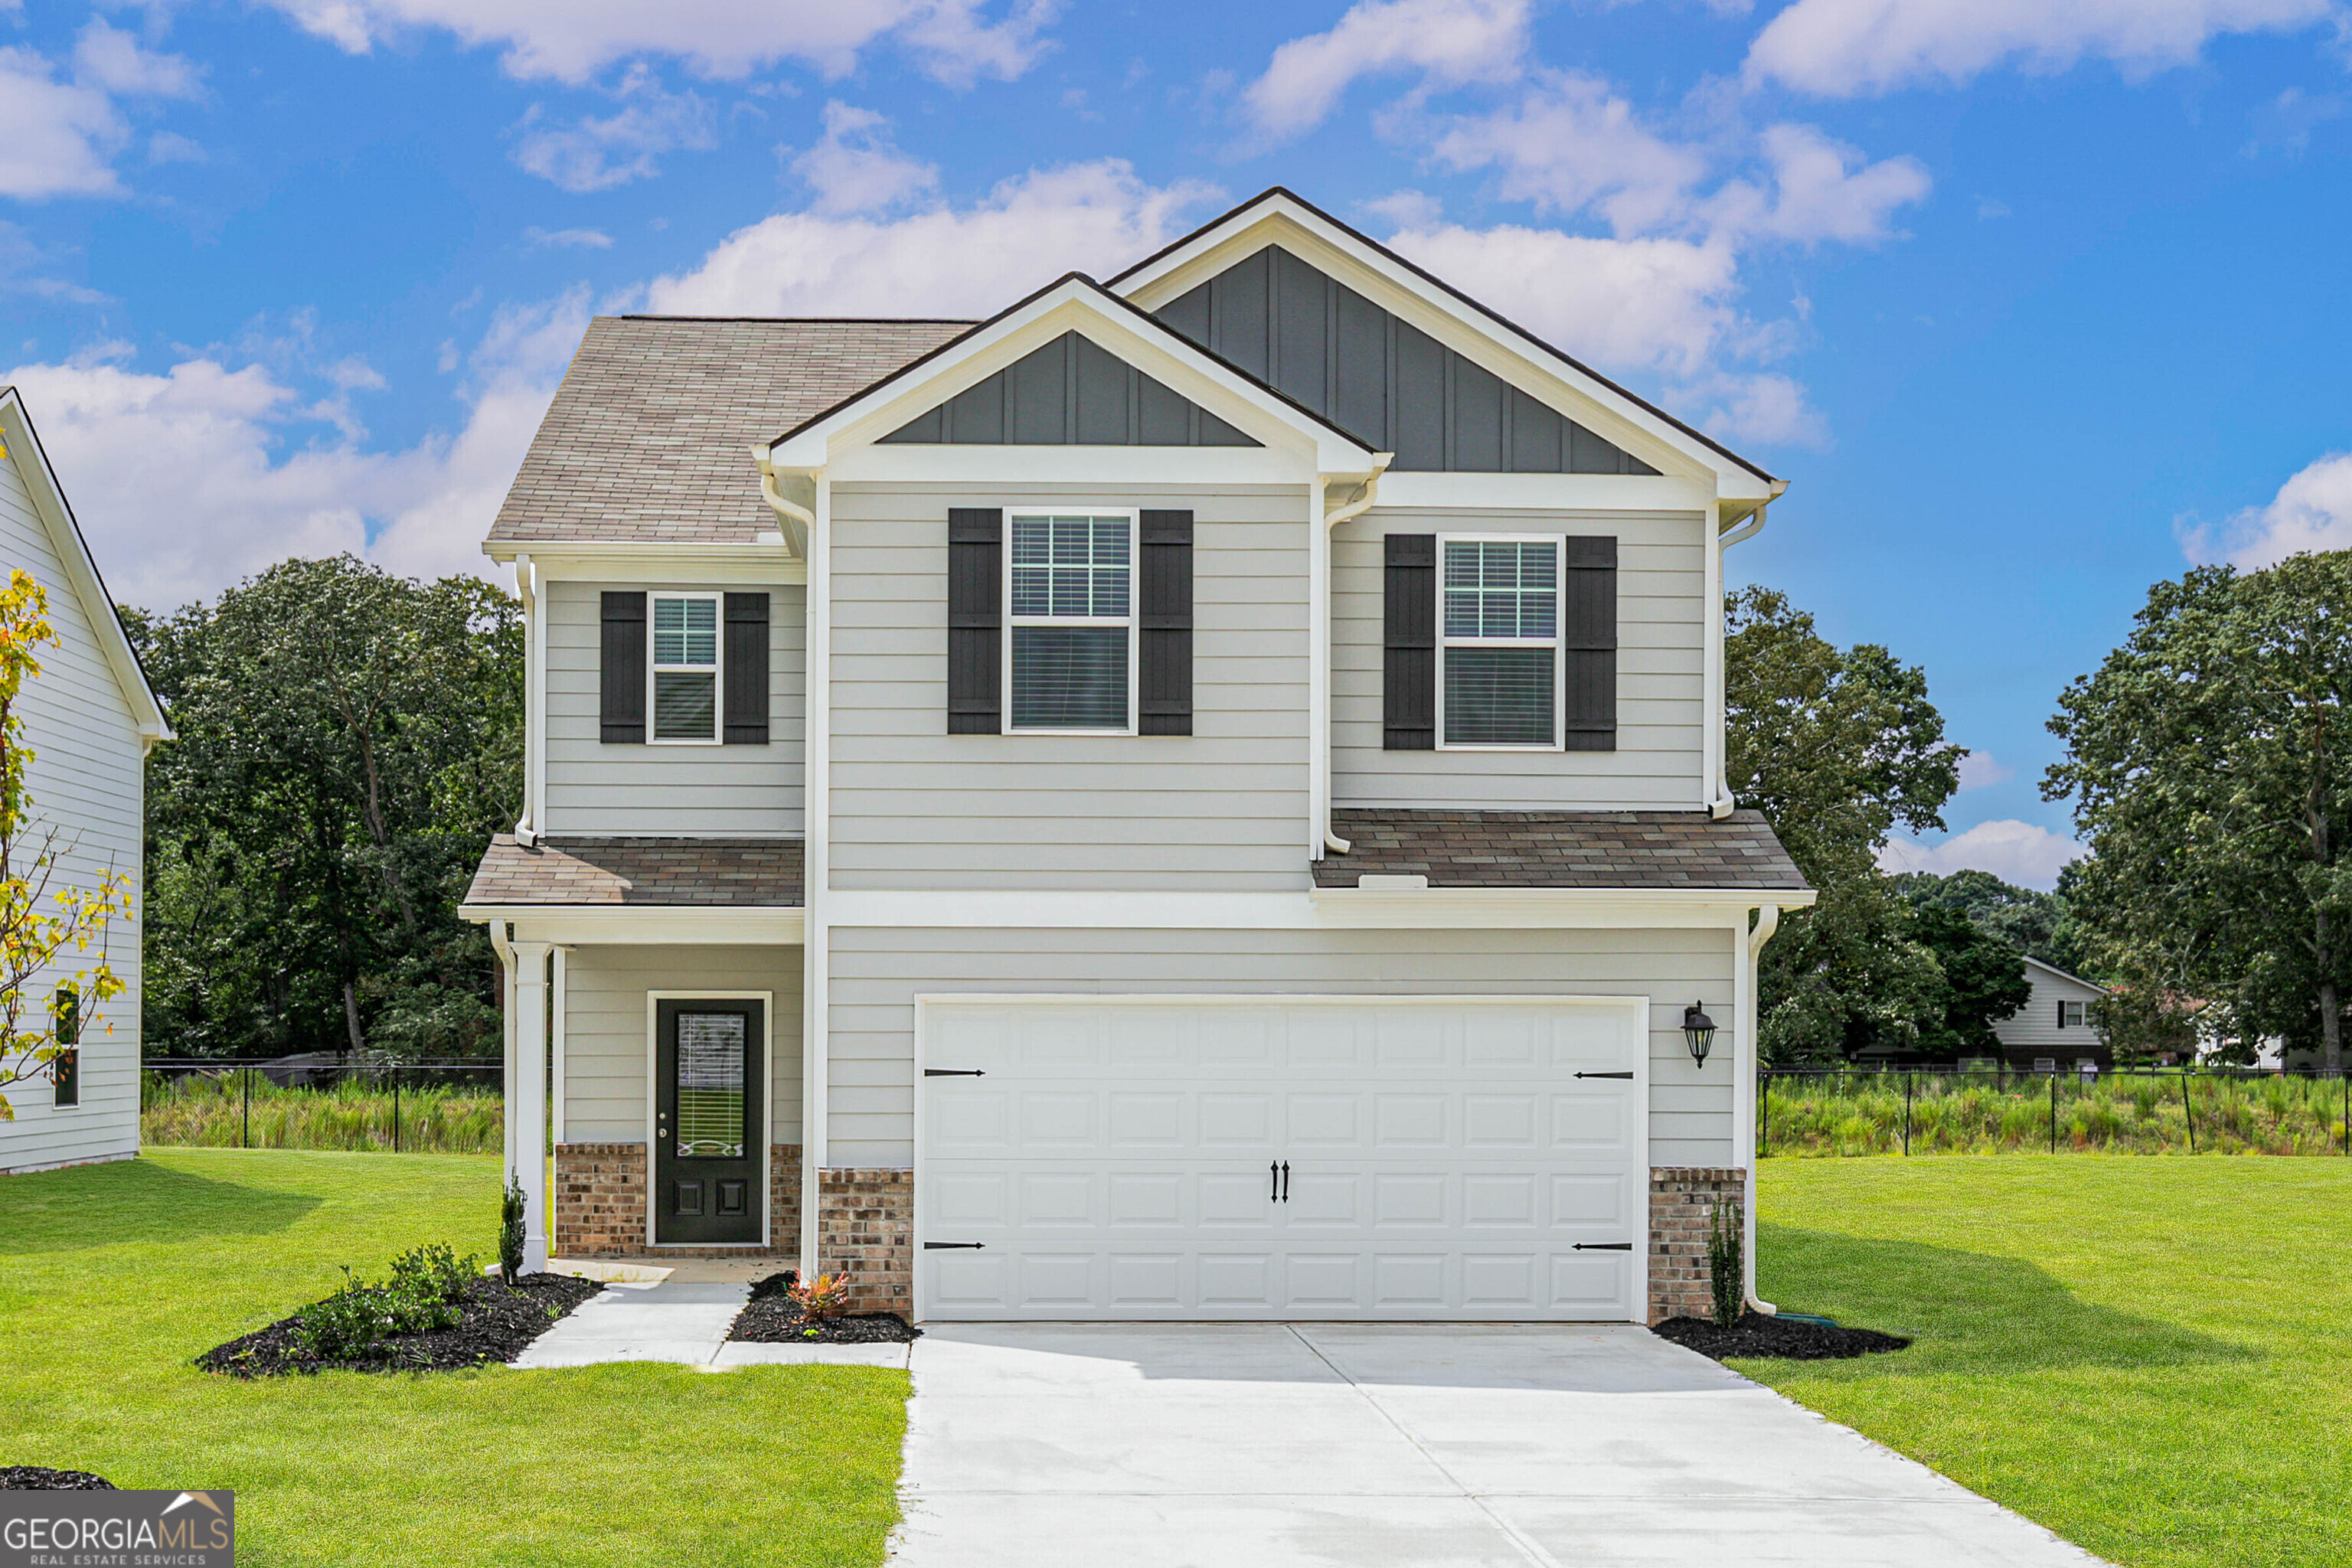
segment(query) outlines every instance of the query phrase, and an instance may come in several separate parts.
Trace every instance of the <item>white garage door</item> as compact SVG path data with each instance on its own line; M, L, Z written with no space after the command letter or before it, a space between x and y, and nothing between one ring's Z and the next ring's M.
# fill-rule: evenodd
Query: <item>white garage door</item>
M923 1002L919 1016L918 1311L929 1319L1149 1319L1622 1320L1641 1317L1647 1217L1645 1004L1629 1000L1090 999Z

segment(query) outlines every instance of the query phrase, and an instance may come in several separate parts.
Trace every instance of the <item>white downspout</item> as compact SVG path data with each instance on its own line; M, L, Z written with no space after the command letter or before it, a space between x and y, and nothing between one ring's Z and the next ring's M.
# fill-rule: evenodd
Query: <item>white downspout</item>
M804 1279L821 1272L818 1242L822 1175L829 1158L827 1130L829 1057L829 861L830 651L830 482L821 469L814 474L815 510L807 515L806 554L807 561L803 812L804 951L802 1116L802 1204L799 1268Z
M1326 849L1345 856L1352 843L1338 837L1331 826L1332 685L1333 681L1331 535L1337 527L1362 514L1376 503L1381 478L1393 460L1393 453L1375 453L1372 467L1355 499L1322 515L1320 527L1310 527L1310 720L1314 729L1310 810L1318 832L1310 847L1310 858L1320 860ZM1318 509L1325 505L1325 477L1318 474L1314 497Z
M1745 1172L1742 1247L1745 1299L1749 1307L1767 1315L1777 1315L1777 1306L1758 1297L1756 1288L1757 1100L1760 1069L1760 1032L1758 1013L1758 955L1777 931L1780 913L1779 905L1759 905L1755 927L1746 932L1739 975L1739 1040L1744 1044L1735 1107L1735 1159Z
M1712 819L1727 818L1738 805L1727 784L1727 747L1724 732L1726 719L1726 664L1723 608L1723 552L1761 531L1770 501L1761 502L1739 522L1716 531L1705 563L1709 616L1706 663L1707 719L1703 771L1709 795L1706 805Z
M525 617L526 672L525 795L522 810L514 830L518 843L534 847L542 835L545 779L544 693L545 677L545 629L541 580L529 553L517 555L514 563L516 587Z

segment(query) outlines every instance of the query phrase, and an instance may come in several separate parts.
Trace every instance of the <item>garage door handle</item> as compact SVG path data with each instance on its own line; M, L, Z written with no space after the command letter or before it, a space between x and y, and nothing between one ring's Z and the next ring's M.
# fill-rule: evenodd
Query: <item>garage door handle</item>
M1588 1072L1579 1071L1571 1075L1577 1079L1602 1079L1632 1080L1635 1076L1633 1071L1622 1071Z
M1281 1166L1281 1201L1287 1203L1289 1195L1288 1192L1290 1169L1288 1162L1282 1162Z
M1632 1245L1629 1241L1616 1243L1601 1243L1597 1244L1582 1243L1573 1244L1573 1250L1614 1250L1628 1251L1632 1250Z
M977 1242L959 1243L926 1241L922 1245L923 1250L975 1249L983 1249L984 1244Z
M950 1069L925 1068L922 1075L927 1078L970 1076L974 1077L984 1076L984 1069Z
M1276 1202L1280 1201L1280 1162L1271 1162L1269 1167L1270 1189L1268 1201Z

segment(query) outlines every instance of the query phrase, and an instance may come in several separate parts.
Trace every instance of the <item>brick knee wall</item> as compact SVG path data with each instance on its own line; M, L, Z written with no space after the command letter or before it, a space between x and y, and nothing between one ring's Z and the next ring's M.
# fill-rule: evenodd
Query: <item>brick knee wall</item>
M820 1173L816 1266L820 1273L843 1273L850 1279L854 1310L890 1311L911 1317L911 1279L913 1171L895 1168L836 1168Z
M550 1247L553 1256L570 1258L645 1255L646 1251L646 1147L635 1143L565 1143L555 1150L555 1232ZM801 1147L777 1144L770 1150L770 1242L764 1252L786 1258L797 1257L800 1235ZM663 1247L664 1255L738 1257L746 1255L742 1247Z
M1649 1321L1654 1324L1675 1316L1713 1317L1713 1300L1708 1257L1710 1226L1715 1205L1724 1199L1745 1201L1746 1171L1738 1168L1661 1167L1650 1172Z

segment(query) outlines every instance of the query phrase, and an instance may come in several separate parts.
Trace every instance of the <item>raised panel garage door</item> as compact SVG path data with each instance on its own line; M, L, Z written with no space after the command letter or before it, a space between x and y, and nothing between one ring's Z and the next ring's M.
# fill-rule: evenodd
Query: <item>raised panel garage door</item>
M921 1005L916 1226L918 1313L935 1320L1098 1319L1630 1320L1641 1316L1647 1213L1645 1005L1623 999L1192 999L926 1001Z

